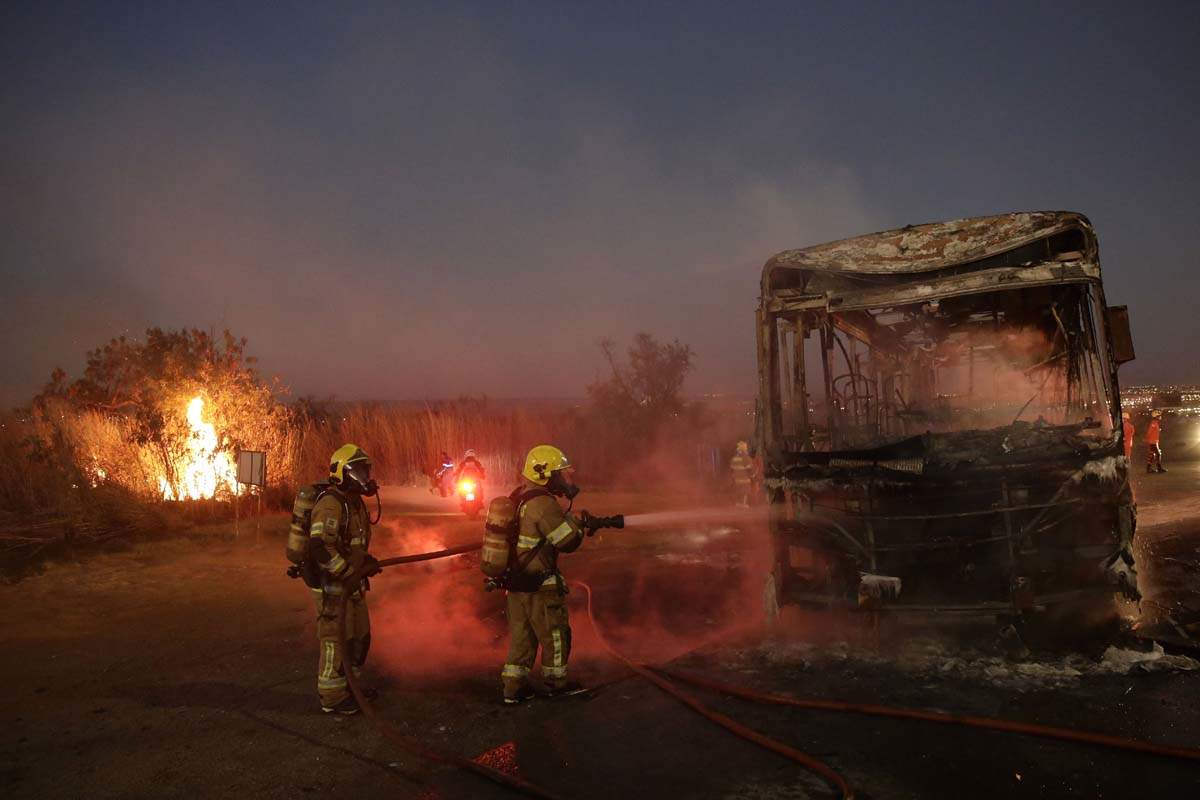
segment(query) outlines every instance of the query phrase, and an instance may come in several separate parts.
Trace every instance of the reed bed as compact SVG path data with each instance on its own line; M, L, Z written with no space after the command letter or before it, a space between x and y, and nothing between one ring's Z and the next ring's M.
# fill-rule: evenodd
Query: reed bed
M542 442L561 445L577 464L580 482L590 487L662 487L669 482L719 482L721 457L715 455L735 435L718 423L665 425L652 440L637 440L569 404L534 407L515 403L502 405L471 399L424 405L365 403L330 404L318 414L302 413L294 407L275 407L269 417L239 420L226 409L214 409L224 448L265 450L268 467L265 509L288 509L296 486L325 478L330 454L343 443L354 442L371 454L380 483L413 485L427 482L443 450L457 461L467 448L475 449L496 487L515 485L527 449ZM184 525L197 516L200 504L206 521L234 514L228 492L212 501L164 502L161 481L180 446L140 440L134 423L119 415L77 409L64 402L0 415L0 560L37 553L53 542L97 542Z

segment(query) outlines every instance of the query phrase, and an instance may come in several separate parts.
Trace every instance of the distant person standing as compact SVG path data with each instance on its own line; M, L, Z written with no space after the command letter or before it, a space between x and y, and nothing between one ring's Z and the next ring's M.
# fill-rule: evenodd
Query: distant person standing
M1162 464L1162 452L1160 444L1161 432L1161 423L1162 411L1154 410L1151 415L1151 420L1147 428L1145 439L1147 447L1147 473L1163 473L1167 471Z
M452 484L455 471L455 464L453 460L445 450L440 453L439 462L432 476L431 492L435 492L445 497L453 493L454 489Z
M1130 412L1122 411L1122 422L1124 449L1124 454L1127 462L1131 461L1135 430Z
M731 459L729 466L734 486L736 502L739 507L748 507L754 479L754 463L750 456L748 442L739 440L735 454Z
M763 456L760 450L756 449L752 457L753 472L752 475L752 486L753 490L752 503L756 504L764 498L764 486L763 482L765 473Z

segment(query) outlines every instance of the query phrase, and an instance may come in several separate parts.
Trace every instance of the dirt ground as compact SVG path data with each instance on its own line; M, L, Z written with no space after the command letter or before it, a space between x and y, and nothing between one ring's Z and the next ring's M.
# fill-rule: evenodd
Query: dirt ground
M312 599L300 582L286 579L282 549L287 520L281 515L264 519L259 539L245 522L238 538L223 527L48 566L43 573L0 588L2 608L0 786L6 797L351 797L482 798L515 796L477 777L427 763L394 747L364 717L334 718L320 714L315 693L315 629ZM1200 672L1170 655L1130 667L1147 656L1111 650L1105 657L1060 654L1015 658L925 634L891 636L884 644L820 621L793 620L787 635L766 635L760 627L764 539L755 521L706 520L603 533L561 563L569 581L593 586L598 621L622 649L645 661L666 661L734 683L799 695L927 708L1072 726L1176 745L1200 746ZM424 742L510 770L564 797L820 798L833 796L824 785L788 762L732 737L613 662L595 641L577 584L570 597L575 633L572 673L597 689L590 694L507 709L498 704L498 672L504 656L503 597L481 591L479 572L467 558L390 569L374 580L370 596L374 642L367 679L379 689L378 710L401 730ZM1200 766L1079 745L928 724L767 707L698 692L712 707L829 762L866 798L1117 797L1196 796ZM1161 476L1138 476L1143 577L1151 586L1148 599L1177 617L1200 605L1200 465L1191 464ZM481 531L452 505L419 490L391 488L384 495L384 521L371 548L381 557L476 541ZM659 510L648 497L584 494L576 505L602 513Z

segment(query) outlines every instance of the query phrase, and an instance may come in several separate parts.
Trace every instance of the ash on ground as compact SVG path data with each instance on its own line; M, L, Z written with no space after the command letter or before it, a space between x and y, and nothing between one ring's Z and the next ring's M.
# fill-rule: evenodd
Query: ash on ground
M920 684L945 678L1021 692L1077 686L1092 677L1178 671L1189 672L1200 670L1200 661L1185 656L1168 654L1156 643L1145 651L1110 645L1098 659L1078 654L1008 658L989 652L933 639L914 639L889 653L849 643L816 644L791 640L768 639L755 646L733 649L710 650L703 654L704 661L720 670L750 675L761 673L862 671L877 670L898 671Z

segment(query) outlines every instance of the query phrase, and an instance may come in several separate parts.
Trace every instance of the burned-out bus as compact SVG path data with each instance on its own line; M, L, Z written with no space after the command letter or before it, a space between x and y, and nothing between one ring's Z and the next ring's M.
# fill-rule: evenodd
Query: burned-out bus
M938 615L987 615L1014 620L1111 616L1115 596L1139 597L1133 553L1135 511L1122 444L1117 365L1134 358L1126 308L1105 305L1096 235L1086 216L1069 212L1027 212L917 225L777 254L764 265L757 321L759 392L757 441L762 453L775 559L767 590L768 607L791 604L891 613L916 612Z

